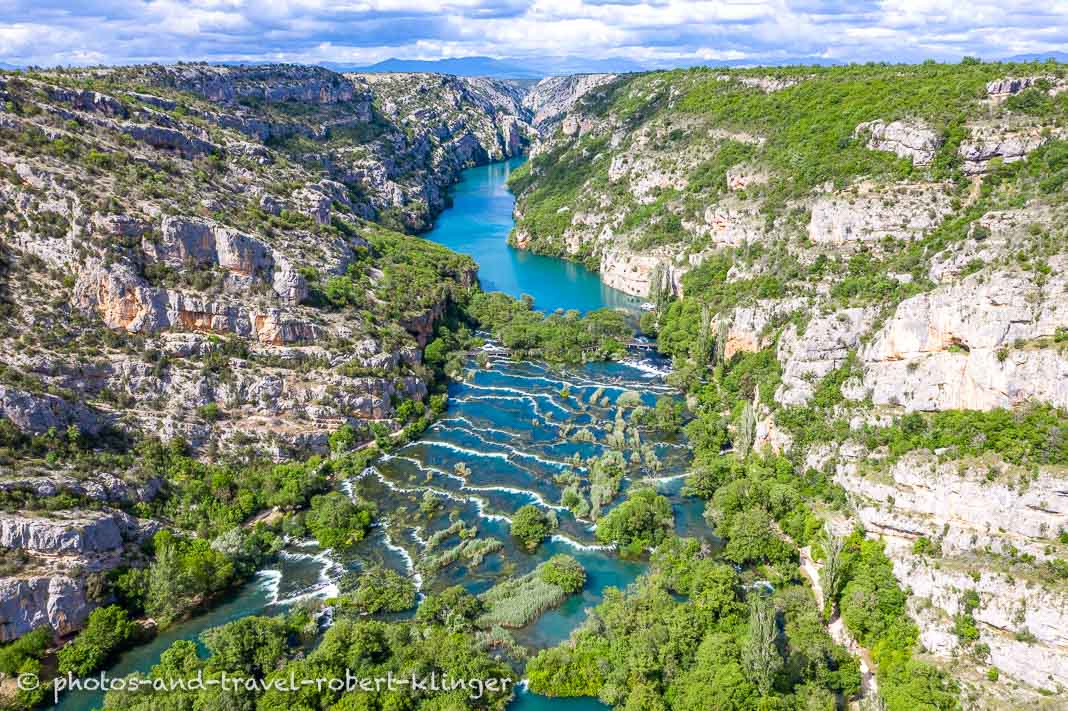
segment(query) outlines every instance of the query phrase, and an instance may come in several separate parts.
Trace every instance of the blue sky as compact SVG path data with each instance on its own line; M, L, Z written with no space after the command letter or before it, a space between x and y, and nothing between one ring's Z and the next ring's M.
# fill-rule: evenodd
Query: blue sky
M1068 1L1010 3L1003 1L890 0L874 1L791 0L702 2L674 0L295 0L0 0L0 62L23 65L122 63L200 59L368 64L390 57L426 59L480 55L519 60L559 56L626 59L647 66L682 65L719 60L787 60L794 57L817 57L839 61L957 59L966 54L989 58L1068 49Z

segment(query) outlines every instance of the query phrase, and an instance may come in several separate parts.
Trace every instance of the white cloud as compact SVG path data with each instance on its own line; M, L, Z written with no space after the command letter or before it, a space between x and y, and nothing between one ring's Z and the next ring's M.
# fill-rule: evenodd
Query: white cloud
M1019 53L1052 51L1064 47L1068 37L1068 2L1015 3L951 0L765 0L342 0L148 0L140 3L117 0L0 0L0 61L15 64L113 63L199 59L371 62L392 56L431 59L446 56L485 55L520 59L567 55L593 58L622 57L652 65L730 59L734 60L824 56L845 60L886 60L955 59L967 53L992 58Z

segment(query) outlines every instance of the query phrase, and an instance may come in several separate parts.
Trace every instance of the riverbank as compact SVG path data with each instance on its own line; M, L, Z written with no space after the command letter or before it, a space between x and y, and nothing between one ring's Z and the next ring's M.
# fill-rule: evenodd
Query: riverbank
M425 594L457 583L477 594L504 576L526 573L555 554L572 554L586 568L587 584L583 592L515 634L518 641L536 650L563 642L609 587L624 588L645 569L641 561L624 561L594 540L588 521L580 521L559 504L563 489L556 479L567 467L605 452L615 399L628 390L645 392L645 406L654 406L657 395L671 392L662 380L667 364L648 350L631 348L625 362L554 368L533 362L516 363L499 351L466 360L467 376L449 386L450 409L421 436L379 459L370 475L337 483L344 492L376 501L385 515L368 539L344 554L312 548L284 551L277 562L214 609L163 631L154 641L124 653L108 674L147 673L166 649L179 640L198 640L203 631L249 615L277 614L298 600L334 596L341 573L383 565L416 579ZM638 302L601 285L595 274L575 265L525 253L507 246L512 201L504 185L508 172L519 160L467 170L454 193L453 204L426 238L463 252L465 236L482 266L479 276L484 290L499 288L514 297L533 295L535 308L550 311L568 308L568 293L578 294L576 309L584 313L609 306L635 312ZM447 527L456 516L484 539L501 541L501 549L479 565L460 562L426 579L419 572L423 544L433 531ZM560 528L532 555L515 547L510 534L510 514L528 502L553 511L560 517ZM655 450L663 469L655 473L676 503L685 450L668 441ZM101 694L69 694L58 707L64 711L87 711L103 702ZM527 693L517 696L513 709L544 709L544 698ZM428 520L421 509L428 491L445 505ZM705 526L698 510L679 517L683 531ZM459 481L451 474L458 463L467 463L475 473L470 481ZM569 709L603 709L593 699L571 701ZM567 419L574 419L570 434L561 428Z

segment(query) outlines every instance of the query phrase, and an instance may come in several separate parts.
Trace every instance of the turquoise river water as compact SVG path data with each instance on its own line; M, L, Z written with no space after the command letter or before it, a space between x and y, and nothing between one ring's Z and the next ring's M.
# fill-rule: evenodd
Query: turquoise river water
M644 570L645 563L624 560L595 542L590 522L578 520L559 504L562 491L554 478L565 471L585 472L568 461L576 452L585 458L604 452L617 397L628 389L639 392L646 405L671 389L663 382L667 364L652 351L636 349L626 361L562 369L530 361L515 362L492 343L485 347L486 367L478 368L472 359L467 379L450 385L449 411L418 440L382 458L359 477L341 484L343 490L375 501L384 515L370 537L343 555L320 549L308 542L289 545L277 563L212 611L171 628L148 644L129 651L108 671L111 676L148 671L176 639L196 639L203 631L246 615L279 613L296 600L334 595L342 572L380 562L414 577L423 594L461 583L475 594L490 588L502 575L526 573L557 552L572 554L587 568L588 582L584 591L516 633L518 641L537 649L560 643L585 618L587 609L600 601L606 587L624 588ZM476 258L483 289L533 295L536 308L589 310L607 306L634 309L637 301L602 284L596 275L575 264L518 251L506 245L514 201L504 184L516 161L469 169L453 192L454 202L426 237ZM657 439L653 432L642 432L643 442L653 446L662 465L657 472L635 469L626 480L650 478L674 504L679 532L691 535L707 533L698 504L679 495L687 450L681 441ZM478 528L478 538L497 537L505 546L476 566L463 559L425 577L418 567L430 535L449 526L449 513ZM532 555L515 547L509 533L509 515L528 502L556 510L561 525L556 534ZM522 691L509 711L593 711L606 708L594 699L551 699ZM87 711L102 705L102 695L82 692L68 694L57 707L63 711ZM420 501L429 488L446 504L431 519L420 511ZM567 434L583 427L593 436L577 441ZM456 464L464 463L472 472L465 479L454 473ZM436 550L459 542L454 536Z

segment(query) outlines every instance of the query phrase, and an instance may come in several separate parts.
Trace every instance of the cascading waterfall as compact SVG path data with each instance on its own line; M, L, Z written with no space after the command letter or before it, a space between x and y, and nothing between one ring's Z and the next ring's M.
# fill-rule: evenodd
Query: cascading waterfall
M274 614L299 601L338 595L338 581L345 572L382 564L414 579L421 596L457 583L478 594L504 576L525 574L556 553L572 554L588 572L586 589L516 633L517 641L537 649L565 640L609 586L625 587L645 569L644 563L621 559L612 547L595 540L595 521L574 516L562 502L561 474L589 480L589 460L622 445L629 460L637 430L643 447L652 447L660 467L629 466L616 502L640 479L649 479L672 501L681 534L707 533L699 504L680 495L686 460L685 442L630 424L624 441L610 442L610 430L617 417L617 400L626 392L638 393L642 405L653 406L658 396L674 392L664 379L669 365L646 344L637 344L625 362L558 367L528 360L513 360L501 345L489 341L468 363L465 380L451 384L448 412L419 439L380 458L358 476L338 484L342 493L375 501L381 515L368 537L346 551L321 550L311 541L290 541L275 563L223 605L168 630L151 643L127 652L109 672L112 676L147 671L176 639L195 639L204 630L250 614ZM512 162L469 170L455 193L455 207L445 213L429 237L478 260L483 288L533 293L538 307L591 309L606 306L635 306L635 301L601 284L596 275L559 260L516 252L504 240L511 225L512 198L503 185ZM558 529L531 555L510 537L511 516L527 503L552 512L558 519ZM86 711L103 703L99 694L69 694L58 707L64 711ZM480 548L444 561L431 559L443 550L458 547L461 526ZM593 699L552 699L553 710L587 711L604 708ZM509 711L547 710L549 700L523 691Z

